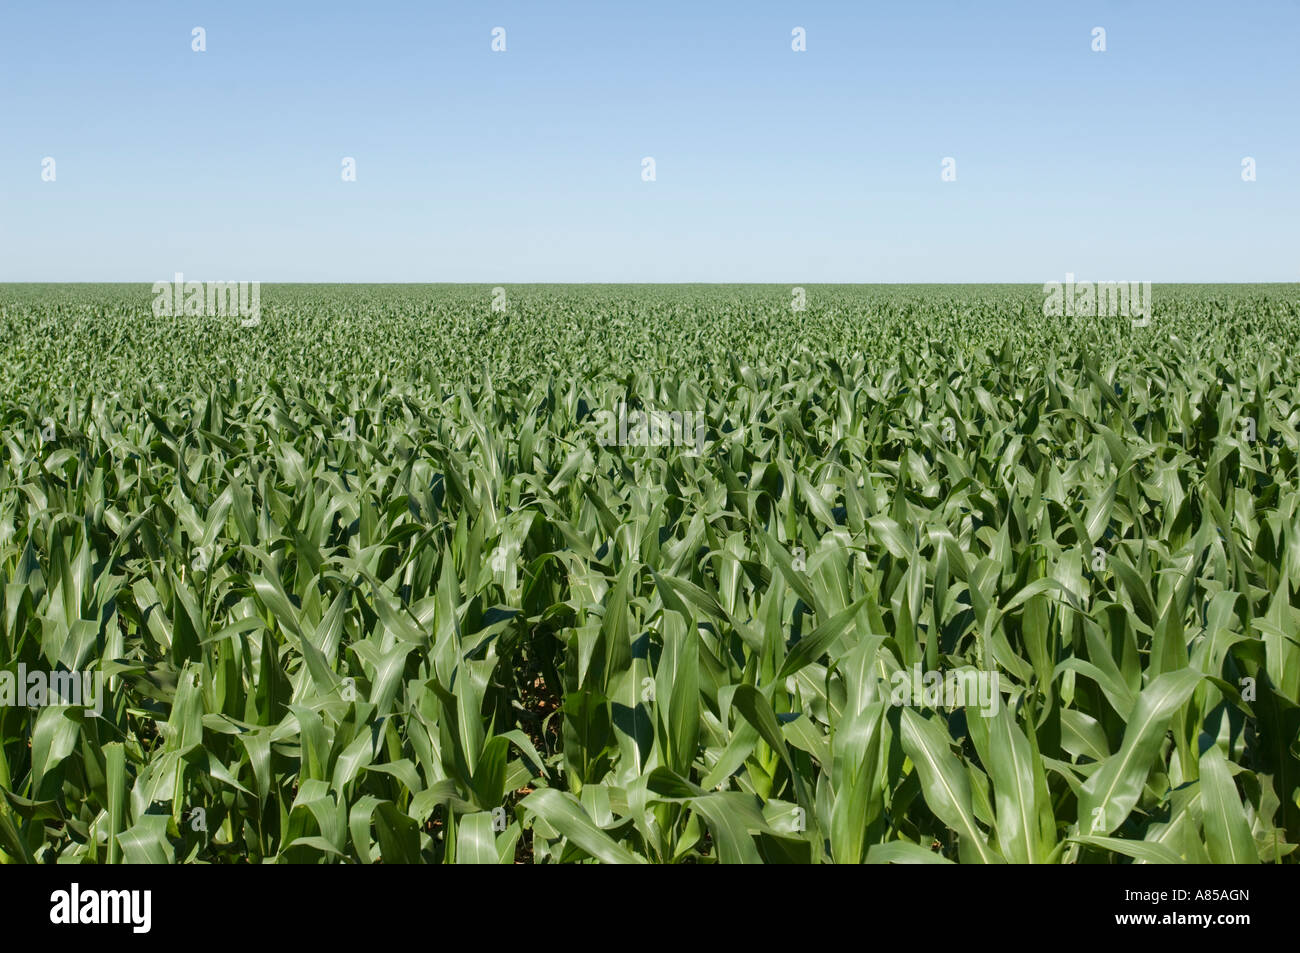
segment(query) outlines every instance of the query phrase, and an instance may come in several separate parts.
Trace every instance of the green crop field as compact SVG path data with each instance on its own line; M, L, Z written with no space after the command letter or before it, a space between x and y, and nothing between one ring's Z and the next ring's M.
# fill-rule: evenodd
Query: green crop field
M1300 830L1300 286L1154 286L1152 318L1046 316L1037 286L806 286L803 309L792 286L266 285L255 325L230 317L156 315L149 285L0 285L0 862L402 863L633 862L1294 863ZM76 704L51 704L59 678L85 690Z

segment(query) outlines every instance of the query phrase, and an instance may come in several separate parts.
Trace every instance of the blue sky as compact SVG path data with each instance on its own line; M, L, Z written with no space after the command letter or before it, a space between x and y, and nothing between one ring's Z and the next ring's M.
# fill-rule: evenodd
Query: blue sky
M913 282L1094 280L1293 281L1300 279L1300 55L1300 2L1175 3L1147 2L930 3L606 2L98 2L7 5L0 17L0 281L162 281L181 271L190 279L284 281L594 281ZM341 182L342 157L356 158L357 182ZM1241 181L1242 157L1256 158L1257 182ZM956 159L957 181L941 182L941 159ZM791 51L793 27L806 28L807 52ZM205 28L207 52L191 51L192 27ZM1091 30L1106 28L1107 52L1093 53ZM641 180L642 157L655 157L657 181ZM491 51L491 30L505 27L507 51ZM56 159L56 181L41 181L43 157Z

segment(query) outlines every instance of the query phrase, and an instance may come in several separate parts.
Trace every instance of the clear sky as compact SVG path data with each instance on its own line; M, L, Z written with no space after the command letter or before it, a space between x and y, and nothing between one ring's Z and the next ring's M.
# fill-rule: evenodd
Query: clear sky
M182 271L192 280L327 281L559 281L934 282L1083 280L1300 281L1300 2L768 2L515 0L511 2L22 2L6 0L0 13L0 281L160 281ZM356 182L341 181L342 158L356 159ZM956 182L941 181L942 158L956 159ZM192 51L192 27L206 29L206 52ZM1241 180L1244 156L1256 159L1257 181ZM655 158L656 181L642 181L642 157ZM793 28L806 29L806 52L791 50ZM1092 29L1106 29L1106 52L1092 51ZM490 49L496 26L506 29L506 52ZM43 158L55 158L55 182L42 181Z

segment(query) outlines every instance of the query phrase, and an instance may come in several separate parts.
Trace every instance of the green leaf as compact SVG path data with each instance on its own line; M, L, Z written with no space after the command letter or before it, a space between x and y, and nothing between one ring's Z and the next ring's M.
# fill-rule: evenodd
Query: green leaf
M1120 750L1106 759L1084 785L1079 810L1079 825L1082 833L1104 835L1111 833L1122 824L1138 801L1147 777L1154 765L1165 729L1173 713L1185 703L1203 676L1191 668L1161 675L1143 690L1126 720L1126 728Z
M581 806L570 794L546 787L528 794L519 804L525 812L541 819L590 856L605 863L624 864L645 862L642 858L631 853L593 823Z
M950 750L951 740L946 731L936 723L924 718L905 706L901 711L902 746L918 772L926 803L938 818L961 837L961 842L980 863L995 863L1001 860L989 846L985 836L975 822L971 804L971 792L968 777L961 763Z
M1201 755L1199 765L1206 840L1212 862L1230 864L1259 863L1259 856L1251 829L1225 757L1217 746L1212 745Z

